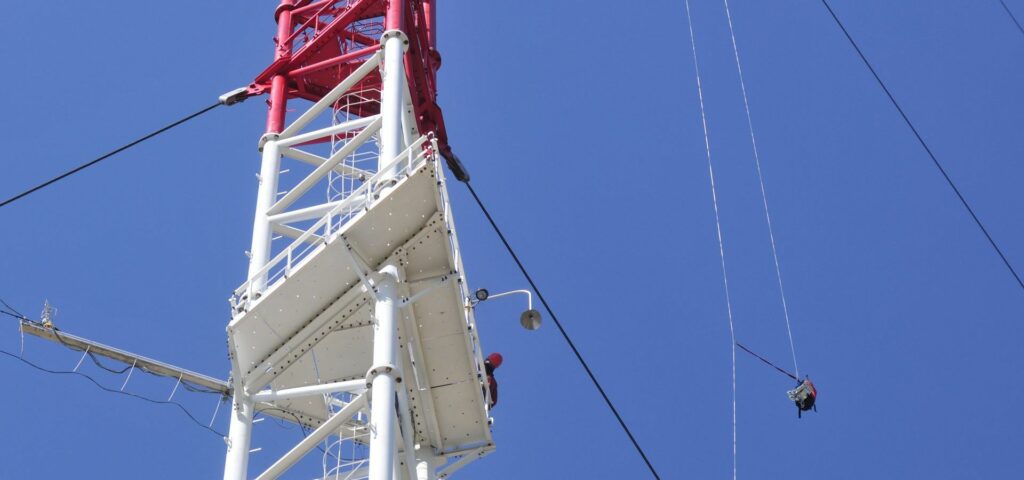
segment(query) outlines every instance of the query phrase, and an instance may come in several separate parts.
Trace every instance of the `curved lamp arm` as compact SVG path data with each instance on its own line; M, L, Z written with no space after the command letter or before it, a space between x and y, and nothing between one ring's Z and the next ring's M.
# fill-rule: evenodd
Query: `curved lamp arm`
M532 293L528 290L522 289L524 290L514 290L496 294L490 294L487 299L492 299L510 295L515 294L523 294L527 295L528 299L528 309L531 310L533 309L532 304Z

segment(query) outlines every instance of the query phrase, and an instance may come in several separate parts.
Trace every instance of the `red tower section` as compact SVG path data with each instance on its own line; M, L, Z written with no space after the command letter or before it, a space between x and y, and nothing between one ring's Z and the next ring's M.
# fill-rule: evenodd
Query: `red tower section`
M436 48L436 0L282 0L274 14L278 24L274 61L249 86L249 95L270 94L267 133L279 133L283 129L288 98L300 98L315 102L323 97L379 49L381 36L386 30L401 30L409 40L404 64L418 129L422 132L435 132L443 154L451 161L442 114L436 102L436 73L442 62ZM377 96L349 113L361 116L379 114L381 81L379 72L372 72L354 88Z

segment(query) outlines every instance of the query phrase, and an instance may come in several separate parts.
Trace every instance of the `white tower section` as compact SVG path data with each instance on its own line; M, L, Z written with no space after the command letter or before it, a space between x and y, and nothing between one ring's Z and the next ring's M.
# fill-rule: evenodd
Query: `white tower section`
M279 134L261 138L262 162L248 278L232 295L232 319L227 328L232 369L233 404L224 480L278 478L318 445L328 445L322 478L388 480L445 478L460 467L494 450L489 423L486 377L436 141L431 132L418 132L413 119L403 61L405 38L400 32L384 32L382 49ZM313 430L309 435L259 475L248 474L248 461L254 437L253 416L270 409ZM345 121L310 130L306 129L360 96L354 88L374 69L382 70L381 114L363 117L344 115ZM338 182L348 187L331 189L325 203L322 191Z

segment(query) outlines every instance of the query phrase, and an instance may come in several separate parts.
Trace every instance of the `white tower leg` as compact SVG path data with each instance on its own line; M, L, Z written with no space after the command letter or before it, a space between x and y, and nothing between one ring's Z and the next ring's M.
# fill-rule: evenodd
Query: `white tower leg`
M381 97L381 114L382 124L380 134L381 149L378 162L381 169L394 159L403 149L404 137L402 127L405 85L404 50L406 39L405 34L398 30L389 30L383 34L384 50L384 74Z
M252 427L253 413L253 402L244 395L238 393L238 386L236 381L235 393L232 403L228 444L223 480L245 480L247 475L247 468Z
M377 286L377 299L375 309L373 364L368 378L372 376L371 391L369 480L393 480L395 472L396 442L395 434L396 430L395 400L397 367L397 325L396 318L398 313L397 288L399 279L397 267L390 265L382 268L380 280Z
M272 234L271 227L267 217L267 212L276 199L280 162L280 154L275 135L268 138L263 147L257 202L254 218L252 240L248 275L251 280L249 295L253 297L266 286L266 274L254 278L270 260ZM247 395L236 369L234 376L232 407L223 480L245 480L247 476L247 468L251 439L254 404L252 399Z
M269 134L263 146L256 209L254 218L252 242L250 252L250 259L248 275L251 281L251 295L260 292L266 285L266 275L260 275L260 278L253 278L267 263L270 259L272 234L271 226L266 213L276 201L281 157L276 135Z
M390 265L381 270L381 279L378 285L375 320L373 362L372 372L376 372L371 385L371 434L369 464L369 480L393 480L396 470L396 421L395 408L397 348L397 299L398 269ZM384 49L384 74L381 98L381 119L379 167L383 167L401 152L403 143L402 120L404 77L404 51L405 35L399 30L390 30L383 35Z

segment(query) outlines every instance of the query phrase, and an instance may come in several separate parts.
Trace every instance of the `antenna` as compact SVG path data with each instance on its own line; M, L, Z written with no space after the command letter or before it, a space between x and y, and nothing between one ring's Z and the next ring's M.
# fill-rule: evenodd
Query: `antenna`
M44 302L44 306L41 315L41 324L47 328L53 328L53 320L56 315L56 310L50 303L47 298Z

